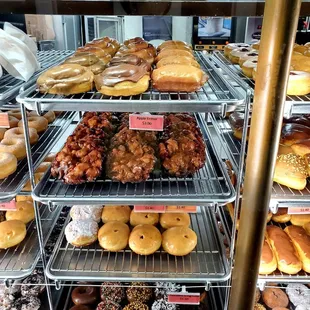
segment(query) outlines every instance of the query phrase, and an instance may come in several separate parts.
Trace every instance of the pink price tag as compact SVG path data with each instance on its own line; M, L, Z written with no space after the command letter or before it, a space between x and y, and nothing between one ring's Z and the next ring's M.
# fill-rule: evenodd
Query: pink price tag
M166 207L164 206L145 206L135 205L134 207L134 211L137 212L147 212L152 213L150 212L157 213L165 213L166 209Z
M0 128L10 128L9 117L8 113L4 112L3 112L1 113L0 114Z
M289 207L288 210L288 214L310 214L310 207Z
M197 207L195 206L167 206L166 208L166 212L169 213L197 213Z
M163 115L155 115L135 114L130 114L129 117L129 128L133 130L138 130L157 131L163 131L164 117Z
M13 209L13 211L17 209L16 206L16 201L14 200L9 201L11 202L4 202L0 203L0 210L5 211L10 210L12 211Z
M168 293L168 303L179 304L195 305L199 305L200 303L200 294L198 293L190 293L183 292L179 293Z

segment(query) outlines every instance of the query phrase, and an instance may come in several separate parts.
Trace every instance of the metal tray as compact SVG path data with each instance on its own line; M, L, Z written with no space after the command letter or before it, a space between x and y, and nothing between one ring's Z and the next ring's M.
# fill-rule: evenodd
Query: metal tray
M17 97L17 101L25 104L26 108L32 110L36 110L39 104L43 110L61 110L84 111L86 105L88 110L93 111L145 112L207 112L222 113L223 111L233 111L238 105L242 105L244 101L243 96L221 76L215 67L211 56L200 52L196 52L196 57L202 68L209 75L209 80L200 90L190 93L182 92L178 93L166 92L160 92L150 87L148 91L140 95L125 97L112 97L103 95L95 90L84 93L68 96L44 94L38 92L35 85L32 86Z
M36 266L39 260L40 256L40 250L38 237L35 220L27 224L27 234L24 240L18 245L14 247L5 250L3 249L0 250L0 279L19 279L24 278L31 274ZM60 208L56 208L53 212L50 212L46 206L41 206L40 209L42 228L43 235L45 239L44 242L46 242L51 234L53 227L58 217L61 210Z
M59 51L53 50L49 51L37 51L37 59L41 66L41 68L33 74L29 81L25 82L21 80L15 78L8 73L4 75L0 79L0 105L6 101L11 99L16 96L21 88L25 89L34 83L39 75L45 70L50 67L59 63L69 56L74 52L72 51Z
M179 282L202 283L214 281L224 281L228 279L230 274L224 248L220 238L214 212L209 208L198 208L197 214L191 214L191 227L196 232L198 239L197 246L193 252L186 256L182 257L172 256L161 250L152 255L146 256L141 256L134 253L128 248L122 251L113 253L102 249L98 243L87 247L79 248L73 246L67 243L64 233L65 227L70 220L70 215L68 217L51 258L48 263L46 273L49 278L53 280L76 281L104 281L108 280L119 281L174 281Z
M292 189L288 187L279 184L275 182L273 184L271 196L270 205L274 207L289 207L310 205L310 182L308 181L305 189L301 191ZM229 122L227 119L222 119L221 117L217 117L213 115L211 118L213 126L222 138L223 146L227 148L230 155L229 159L232 163L235 170L235 172L239 173L239 169L238 165L240 156L241 141L233 136L233 131Z
M136 204L159 205L164 204L193 205L205 205L217 203L224 204L235 199L235 192L223 163L219 158L214 149L213 143L205 121L200 114L195 114L197 122L201 129L207 147L206 152L207 156L205 166L192 176L184 178L178 178L170 177L163 173L153 174L147 181L139 183L128 183L124 184L100 177L95 182L90 182L79 185L66 185L62 181L52 177L49 169L34 190L33 195L34 199L43 203L56 205L89 204L101 203L108 204Z
M251 90L254 97L254 90L255 84L254 80L250 79L250 78L243 74L239 65L233 64L222 53L218 51L214 51L213 55L216 63L222 68L224 67L227 70L232 74L233 74L238 78L240 85ZM286 98L286 102L284 110L284 116L288 118L295 114L306 114L310 113L310 94L303 96L296 96L288 95Z
M49 124L47 129L40 137L37 143L33 145L31 149L35 169L41 163L45 156L49 153L53 146L57 143L58 139L66 130L73 120L76 115L76 112L62 112L55 120L53 123ZM18 161L17 171L6 178L0 181L0 201L7 201L14 198L21 190L29 178L29 173L28 169L27 158Z

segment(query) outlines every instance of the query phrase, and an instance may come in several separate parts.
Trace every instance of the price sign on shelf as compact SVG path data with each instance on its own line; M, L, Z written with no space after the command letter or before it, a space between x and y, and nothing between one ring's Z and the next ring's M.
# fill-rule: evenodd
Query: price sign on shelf
M166 212L174 213L172 212L180 213L184 212L185 213L197 213L197 207L195 206L167 206L166 208Z
M164 213L166 210L166 206L145 206L135 205L134 207L134 211L137 212L147 212L151 213L149 212L160 213Z
M9 117L8 113L2 112L0 114L0 128L10 128Z
M158 115L138 114L130 114L129 117L129 128L135 130L159 131L163 131L164 117L163 115Z
M4 211L8 211L8 210L12 211L17 209L16 206L16 201L14 200L9 201L11 202L1 202L0 205L0 210Z
M178 304L189 305L199 305L200 303L200 294L198 293L194 293L182 292L178 293L174 292L175 293L168 293L168 303Z
M310 214L310 207L296 206L298 207L288 207L288 214Z

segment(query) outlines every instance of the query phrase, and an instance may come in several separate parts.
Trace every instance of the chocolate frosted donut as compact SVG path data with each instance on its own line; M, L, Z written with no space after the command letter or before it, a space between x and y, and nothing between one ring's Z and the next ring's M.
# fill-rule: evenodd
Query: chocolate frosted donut
M118 303L114 302L113 301L106 298L103 299L97 306L96 310L121 310L122 308Z
M73 303L76 305L85 305L96 304L98 299L98 291L96 287L86 286L80 286L82 287L77 287L73 290L71 295Z
M91 310L91 308L89 306L85 305L76 305L71 308L69 309L72 310Z
M151 67L145 60L137 56L132 54L130 54L120 57L114 57L108 65L108 67L116 66L118 65L125 64L129 64L138 66L143 65L147 67L147 71L150 71Z
M140 282L132 282L132 283L131 287L127 288L126 292L128 301L131 303L136 302L147 303L150 299L152 297L152 293L153 293L151 288L147 287L147 284Z
M118 303L122 302L122 301L125 297L125 291L124 287L121 287L121 283L119 282L104 282L101 287L100 290L100 296L102 300L108 299Z
M148 310L149 308L148 306L140 302L136 301L137 302L133 302L123 308L125 310Z

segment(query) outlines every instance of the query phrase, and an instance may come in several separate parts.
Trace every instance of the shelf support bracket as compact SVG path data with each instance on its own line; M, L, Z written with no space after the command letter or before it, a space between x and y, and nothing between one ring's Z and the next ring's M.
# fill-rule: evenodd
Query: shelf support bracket
M266 281L264 280L258 280L257 283L257 285L260 291L264 291L264 290L266 286Z
M209 291L211 287L211 283L209 282L207 282L205 287L205 291Z
M37 114L41 116L42 115L42 111L41 106L39 101L35 101L35 105Z
M55 287L58 292L61 288L61 281L57 280L55 280Z
M270 203L269 208L272 213L275 214L278 212L279 205L277 201L275 201L271 200Z

